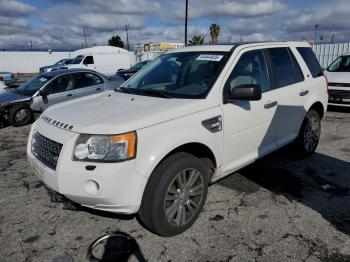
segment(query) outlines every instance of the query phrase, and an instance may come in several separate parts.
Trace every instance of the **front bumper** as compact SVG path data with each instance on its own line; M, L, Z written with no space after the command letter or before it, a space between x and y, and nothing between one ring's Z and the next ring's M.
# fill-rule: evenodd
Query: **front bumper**
M50 125L39 119L33 126L29 136L27 151L28 160L33 171L46 185L74 202L90 208L117 213L132 214L138 211L147 179L136 172L135 164L136 160L132 160L118 163L99 163L72 161L72 150L76 141L78 134L64 130ZM63 146L57 163L56 170L51 169L36 158L31 151L31 139L35 130L39 132L44 136L64 145ZM92 191L88 189L92 181L98 185L98 190ZM94 170L88 170L87 166L95 166Z
M329 105L335 105L346 106L350 107L350 88L338 88L330 86L329 87Z

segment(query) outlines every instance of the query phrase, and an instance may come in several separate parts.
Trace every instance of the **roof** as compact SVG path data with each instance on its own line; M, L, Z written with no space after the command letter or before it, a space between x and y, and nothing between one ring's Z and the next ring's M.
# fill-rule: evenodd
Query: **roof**
M81 55L98 54L113 54L125 53L129 52L125 49L117 47L109 46L93 46L95 47L86 48L77 50L73 52L72 53L73 56Z
M70 69L61 69L48 72L40 74L40 76L55 77L63 74L77 72L92 72L97 73L94 70L78 68L74 68Z
M204 45L190 46L182 48L174 49L168 52L169 53L184 52L189 52L194 51L192 52L201 51L208 52L212 51L219 52L228 52L232 50L234 48L239 46L246 47L262 46L271 45L291 46L306 47L311 47L310 44L309 44L305 42L288 41L284 42L250 42L230 43L226 44L210 45Z

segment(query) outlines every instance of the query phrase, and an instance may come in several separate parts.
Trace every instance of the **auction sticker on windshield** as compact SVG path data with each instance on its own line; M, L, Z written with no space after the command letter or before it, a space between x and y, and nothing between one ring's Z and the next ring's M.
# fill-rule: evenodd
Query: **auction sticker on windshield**
M202 54L198 56L196 60L207 61L220 61L223 57L223 55L207 54Z

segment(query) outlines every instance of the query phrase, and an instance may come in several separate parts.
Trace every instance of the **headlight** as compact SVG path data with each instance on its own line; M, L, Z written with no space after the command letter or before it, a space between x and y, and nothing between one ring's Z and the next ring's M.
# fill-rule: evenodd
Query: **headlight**
M136 155L136 132L132 132L124 134L110 136L104 135L81 135L78 139L74 151L74 160L83 161L106 162L114 162L126 160L134 158Z

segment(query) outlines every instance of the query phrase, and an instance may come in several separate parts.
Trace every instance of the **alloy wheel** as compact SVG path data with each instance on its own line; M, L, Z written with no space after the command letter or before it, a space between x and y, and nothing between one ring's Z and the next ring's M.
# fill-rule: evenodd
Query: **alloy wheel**
M177 227L181 227L187 224L195 215L200 205L203 198L204 192L204 181L202 176L199 170L191 168L189 168L181 171L177 174L171 183L166 193L164 205L164 209L166 218L168 222L172 225Z
M319 120L315 117L311 117L308 121L305 128L304 133L304 145L305 149L309 152L313 151L317 145L320 135L320 124Z

